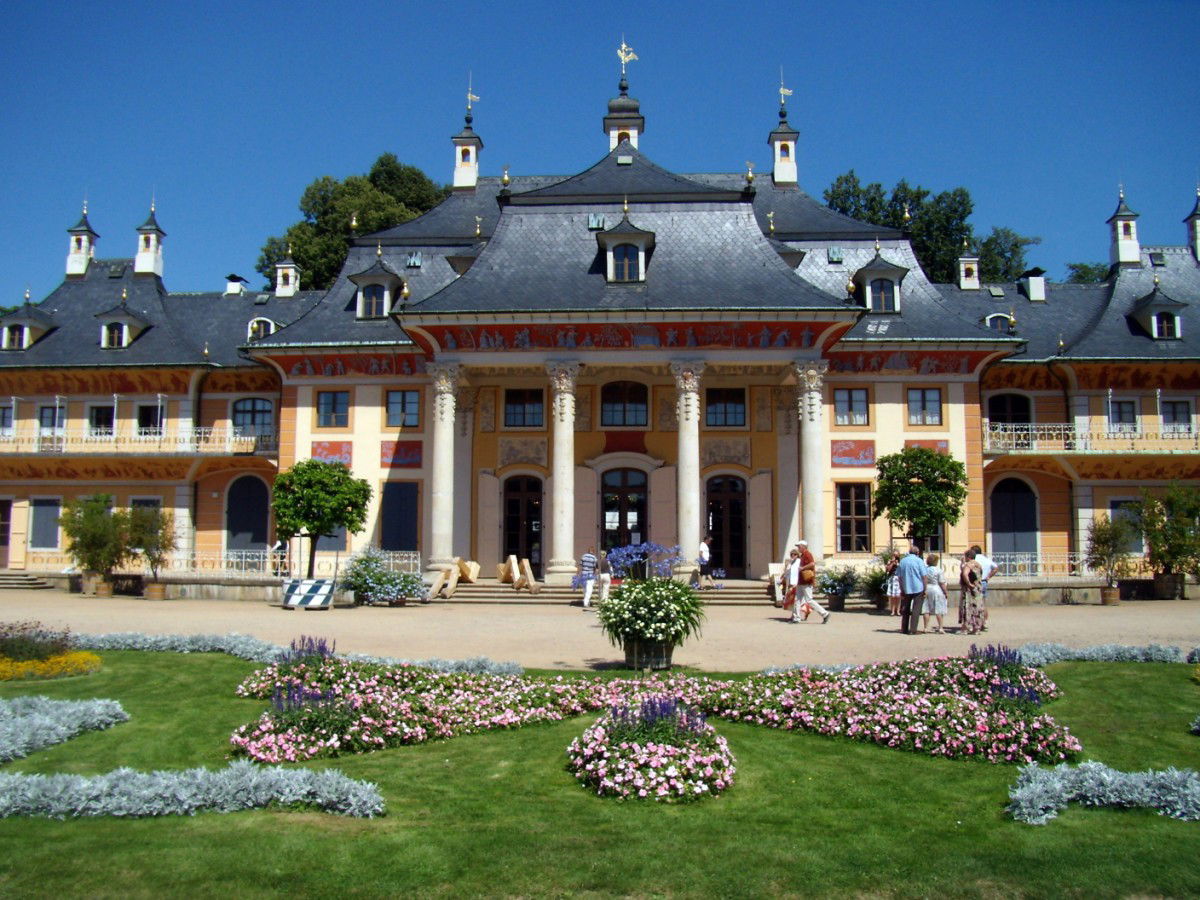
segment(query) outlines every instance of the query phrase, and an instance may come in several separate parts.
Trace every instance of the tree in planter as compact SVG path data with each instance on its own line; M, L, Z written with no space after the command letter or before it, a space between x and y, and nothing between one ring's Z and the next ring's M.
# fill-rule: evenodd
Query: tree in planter
M59 522L67 541L67 551L81 570L98 574L106 584L110 584L114 570L128 562L134 555L130 512L126 510L112 508L114 497L105 493L69 501L65 504Z
M875 517L886 515L890 522L904 526L909 537L920 539L939 534L944 523L954 524L960 519L967 494L967 478L965 466L951 456L924 447L907 447L901 451L881 457L877 462L878 478L873 497Z
M1173 483L1161 496L1143 490L1142 498L1134 507L1135 522L1147 546L1147 560L1157 575L1174 576L1193 571L1200 565L1200 489ZM1182 585L1175 585L1174 590L1178 591Z
M277 535L285 541L297 536L310 540L307 578L314 578L316 542L322 536L331 536L339 526L354 534L362 532L372 489L365 479L355 479L345 464L310 459L296 463L292 468L276 477L273 488L273 502Z
M177 548L178 544L173 513L156 507L137 507L131 510L131 528L133 545L139 548L150 569L153 581L158 582L159 571L168 558Z
M1136 530L1129 520L1122 517L1112 518L1106 515L1101 515L1093 519L1088 529L1085 563L1090 568L1100 572L1105 576L1107 588L1114 587L1118 578L1124 577L1128 570L1128 548L1131 542L1136 536Z

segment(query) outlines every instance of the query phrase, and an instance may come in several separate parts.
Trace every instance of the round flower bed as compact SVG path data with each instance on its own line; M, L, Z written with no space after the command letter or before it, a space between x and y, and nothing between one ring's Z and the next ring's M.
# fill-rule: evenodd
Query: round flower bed
M701 714L694 712L670 697L646 698L638 707L614 706L567 748L568 768L580 782L600 796L649 799L669 803L687 802L720 793L733 783L735 761L724 738L717 735Z

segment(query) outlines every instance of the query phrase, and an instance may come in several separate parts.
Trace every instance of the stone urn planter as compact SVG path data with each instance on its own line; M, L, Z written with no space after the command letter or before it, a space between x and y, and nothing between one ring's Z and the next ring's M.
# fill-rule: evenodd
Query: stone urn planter
M642 639L632 636L625 636L622 641L626 666L638 670L646 669L657 670L669 669L672 664L673 645L667 642Z
M166 585L159 582L151 582L145 584L143 590L143 598L149 600L157 600L161 601L166 599Z

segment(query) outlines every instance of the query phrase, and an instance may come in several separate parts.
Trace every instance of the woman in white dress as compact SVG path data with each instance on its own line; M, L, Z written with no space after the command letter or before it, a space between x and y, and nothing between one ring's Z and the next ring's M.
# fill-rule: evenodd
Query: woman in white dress
M926 586L924 604L923 629L928 633L930 616L934 616L937 623L936 634L946 634L943 627L944 617L948 611L945 576L940 567L938 554L932 553L926 557L927 572L925 578Z

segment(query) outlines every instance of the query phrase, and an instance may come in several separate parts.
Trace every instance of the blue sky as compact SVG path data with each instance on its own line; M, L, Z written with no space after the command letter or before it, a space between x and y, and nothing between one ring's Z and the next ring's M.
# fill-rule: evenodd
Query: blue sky
M0 8L6 50L0 57L0 243L4 256L0 304L18 303L27 285L40 300L62 279L68 238L86 192L101 256L131 256L153 192L165 231L165 281L172 290L220 290L229 271L251 277L262 242L300 217L296 205L303 188L317 176L362 173L385 150L445 183L451 177L451 135L461 127L467 72L473 72L483 174L575 173L608 151L600 121L619 77L615 49L623 36L639 55L628 76L647 122L641 149L662 166L681 172L769 169L768 133L775 123L780 64L791 89L789 120L799 131L800 185L816 196L847 168L889 186L902 177L936 190L965 185L974 196L977 233L1001 224L1044 239L1029 260L1062 279L1066 261L1108 261L1108 218L1122 181L1146 244L1182 244L1200 173L1200 80L1195 73L1199 2L709 3L422 3L113 2L7 0Z

